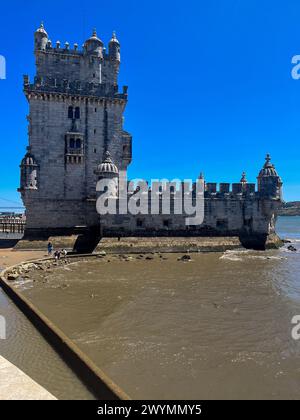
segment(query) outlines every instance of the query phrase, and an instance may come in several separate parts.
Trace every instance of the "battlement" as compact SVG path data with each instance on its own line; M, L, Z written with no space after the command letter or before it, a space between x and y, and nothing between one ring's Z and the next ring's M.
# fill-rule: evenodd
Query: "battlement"
M47 55L54 54L58 58L64 58L68 57L73 58L79 58L83 57L88 54L87 48L83 43L80 49L78 43L74 43L72 48L70 48L70 44L66 41L63 45L59 40L55 42L55 46L53 46L52 41L48 39L46 46L43 48L37 48L35 53L44 54L49 54ZM101 58L108 61L113 59L105 46L103 46ZM95 56L100 56L96 53L94 53Z
M36 71L36 76L41 79L52 78L56 80L65 80L71 83L80 81L84 85L85 83L106 84L114 86L117 85L120 63L120 45L114 33L108 45L108 53L102 41L98 38L95 30L90 38L85 41L81 51L76 43L71 50L70 45L67 41L62 48L59 40L54 48L43 25L43 23L34 35L35 43Z
M226 183L204 183L204 198L227 199L260 198L260 192L256 188L256 183L232 183L234 184ZM147 186L148 190L142 192L145 194L155 194L163 196L163 195L170 194L170 198L179 192L183 192L185 194L193 194L195 197L196 190L195 183L189 182L185 182L181 183L176 181L172 182L154 182L149 186L148 182L143 181L143 184ZM128 194L131 195L140 190L140 186L135 186L137 187Z
M102 97L112 97L118 99L127 100L128 96L128 87L123 85L123 90L120 94L118 85L112 85L107 83L82 82L79 80L71 80L47 76L43 77L39 76L34 76L34 83L30 83L30 79L28 75L23 75L24 80L23 84L25 93L37 92L52 93L59 93L71 95Z
M227 194L231 195L242 194L253 194L257 192L255 183L232 183L234 184L226 183L204 183L205 187L205 193L208 195L223 195ZM154 181L149 187L149 191L155 190L159 193L163 193L170 190L170 193L175 193L180 190L180 188L186 192L193 192L195 189L195 184L190 181L184 182L181 183L175 180L174 182L158 182ZM148 185L148 182L144 181L143 182Z

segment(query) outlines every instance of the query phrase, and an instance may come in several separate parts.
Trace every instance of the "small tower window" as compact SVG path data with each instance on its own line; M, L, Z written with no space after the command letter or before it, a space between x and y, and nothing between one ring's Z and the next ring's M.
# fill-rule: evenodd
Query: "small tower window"
M75 119L80 119L80 109L81 108L77 107L75 109Z
M137 219L137 220L136 224L138 228L140 228L144 227L144 221L141 219Z
M163 225L165 228L169 228L170 226L170 221L169 220L165 220L163 221Z
M69 119L73 119L74 113L73 107L71 106L69 106L68 111L68 117Z
M217 225L216 223L217 228L222 229L228 229L228 220L226 219L218 219L217 221Z
M84 151L84 140L83 135L79 134L81 133L75 134L67 133L65 140L65 160L67 164L79 164L83 163Z

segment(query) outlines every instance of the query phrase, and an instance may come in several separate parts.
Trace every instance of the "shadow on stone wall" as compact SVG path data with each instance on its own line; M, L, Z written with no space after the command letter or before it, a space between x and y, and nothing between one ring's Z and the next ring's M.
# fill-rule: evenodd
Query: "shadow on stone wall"
M99 227L94 227L88 229L82 233L78 235L78 236L74 245L73 252L75 252L80 254L93 253L96 248L101 240L100 231Z

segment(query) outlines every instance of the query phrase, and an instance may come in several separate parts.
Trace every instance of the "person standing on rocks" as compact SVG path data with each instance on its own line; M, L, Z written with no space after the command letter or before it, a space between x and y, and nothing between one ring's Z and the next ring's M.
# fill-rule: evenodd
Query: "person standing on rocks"
M49 242L48 245L48 255L51 256L53 252L53 246L51 242Z

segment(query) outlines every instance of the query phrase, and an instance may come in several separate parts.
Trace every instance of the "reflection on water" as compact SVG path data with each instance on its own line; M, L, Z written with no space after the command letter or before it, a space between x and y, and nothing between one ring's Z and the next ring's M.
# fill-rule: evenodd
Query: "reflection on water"
M178 262L176 255L167 255L167 261L156 255L153 260L143 260L123 261L116 257L107 257L103 260L77 263L43 274L35 273L35 281L22 286L23 291L133 398L204 398L300 398L300 343L291 338L291 319L296 314L300 314L300 273L299 252L295 253L283 249L278 251L257 252L253 251L233 251L222 254L192 254L193 261L189 263ZM297 233L298 225L288 234ZM287 231L289 225L283 225Z

